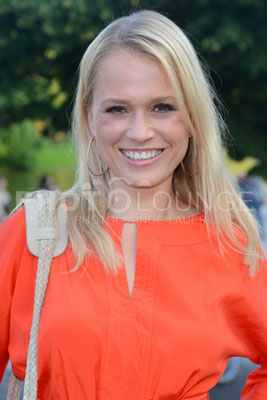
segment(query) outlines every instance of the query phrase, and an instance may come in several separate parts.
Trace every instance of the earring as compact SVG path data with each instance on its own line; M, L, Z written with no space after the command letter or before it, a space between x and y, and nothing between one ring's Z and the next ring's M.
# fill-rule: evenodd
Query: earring
M186 171L184 167L183 161L181 161L181 166L185 174L186 174L191 177L195 176L201 171L199 170L198 170L194 173L193 174Z
M95 136L92 136L90 140L88 145L87 152L86 156L87 166L90 172L95 176L101 176L105 174L108 170L109 167L108 167L101 173L96 173L90 168L89 163L89 157L90 153L91 145L93 141L94 139L95 141Z

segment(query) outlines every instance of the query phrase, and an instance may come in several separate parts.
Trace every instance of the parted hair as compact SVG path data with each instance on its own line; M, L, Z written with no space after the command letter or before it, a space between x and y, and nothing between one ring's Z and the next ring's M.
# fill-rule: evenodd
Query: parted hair
M144 10L116 19L103 30L99 34L88 47L80 63L79 75L72 120L72 131L77 154L77 168L75 184L64 196L75 199L75 207L72 205L68 214L69 234L73 250L77 261L74 271L80 266L85 257L98 257L107 272L116 272L123 258L105 229L105 217L109 209L110 177L109 172L97 177L88 170L87 160L92 170L101 172L105 167L100 158L95 145L91 145L89 161L86 156L86 150L92 135L89 128L87 113L92 104L97 70L100 62L109 54L118 50L133 51L151 56L158 60L165 68L176 97L179 109L192 137L183 163L187 171L200 171L194 176L190 176L183 172L179 164L173 174L173 190L180 200L205 213L207 224L216 234L222 249L227 245L243 255L245 264L249 267L252 276L256 269L261 255L260 240L255 220L239 196L224 164L222 138L227 130L218 108L219 101L211 84L207 70L199 60L195 50L184 32L168 18L157 12ZM236 233L242 231L242 236Z

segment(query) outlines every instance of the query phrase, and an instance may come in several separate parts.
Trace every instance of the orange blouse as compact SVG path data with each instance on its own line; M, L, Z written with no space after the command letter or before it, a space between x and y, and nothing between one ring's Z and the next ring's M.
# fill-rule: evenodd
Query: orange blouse
M223 258L216 239L208 236L204 214L176 221L137 222L138 230L135 280L132 298L130 299L125 268L120 268L118 275L109 275L93 260L74 273L65 274L74 266L74 259L70 243L63 254L53 259L49 281L39 327L38 400L207 400L209 389L215 385L222 375L229 357L238 356L247 357L262 367L249 375L241 400L263 400L267 398L267 281L266 266L252 278L248 276L247 269L238 253L227 249ZM25 217L23 208L7 220L0 229L0 379L10 357L13 371L20 379L24 379L26 359L32 317L37 258L30 253L25 242ZM106 218L108 232L119 246L123 221Z

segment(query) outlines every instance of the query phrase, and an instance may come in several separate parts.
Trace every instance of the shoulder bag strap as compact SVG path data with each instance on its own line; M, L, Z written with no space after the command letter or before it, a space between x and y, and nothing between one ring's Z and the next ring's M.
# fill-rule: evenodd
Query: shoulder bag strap
M27 244L30 251L35 255L39 257L38 261L35 290L33 315L28 352L27 361L23 400L37 400L38 365L38 331L40 318L49 276L51 262L53 257L62 253L66 248L68 239L66 210L60 206L59 221L58 225L56 225L55 205L56 197L54 192L45 192L37 192L34 198L25 201L26 230L27 236ZM10 377L7 400L19 400L22 383L12 372Z

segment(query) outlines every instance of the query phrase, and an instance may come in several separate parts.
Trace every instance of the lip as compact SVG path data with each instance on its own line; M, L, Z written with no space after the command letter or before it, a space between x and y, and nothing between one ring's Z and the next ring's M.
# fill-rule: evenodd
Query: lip
M120 153L125 161L126 161L130 164L139 167L141 167L149 165L156 161L164 154L165 150L166 149L158 149L152 148L154 149L141 149L143 150L137 149L120 149ZM147 151L158 150L162 150L162 152L158 155L150 159L146 160L133 160L129 158L124 154L123 154L122 150L125 151Z

